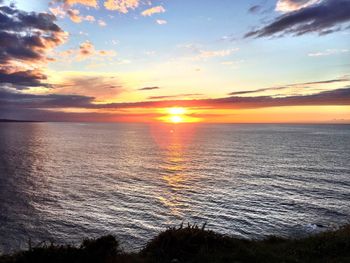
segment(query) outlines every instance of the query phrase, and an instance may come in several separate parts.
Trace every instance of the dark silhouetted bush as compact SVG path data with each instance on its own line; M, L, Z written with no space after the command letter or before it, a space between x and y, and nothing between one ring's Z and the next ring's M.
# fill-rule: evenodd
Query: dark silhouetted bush
M11 255L0 256L0 263L93 263L118 263L123 262L148 263L205 262L238 262L295 263L299 262L318 263L341 263L350 262L350 225L335 231L326 232L300 239L287 239L275 237L270 237L263 240L248 240L231 237L206 230L195 225L188 225L187 227L173 228L166 230L153 239L139 253L123 253L119 246L119 242L112 236L106 236L96 239L85 240L80 247L45 245Z
M121 251L119 249L119 243L113 236L109 235L96 239L90 239L84 240L81 246L81 250L84 258L84 262L112 262Z

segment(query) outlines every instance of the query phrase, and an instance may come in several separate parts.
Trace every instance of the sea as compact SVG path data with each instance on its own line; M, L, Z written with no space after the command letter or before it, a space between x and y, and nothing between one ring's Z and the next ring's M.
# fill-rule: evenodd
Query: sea
M326 230L337 228L350 222L350 125L224 124L169 124L47 123L0 123L0 253L9 253L48 242L76 245L86 238L94 238L109 234L115 235L127 252L141 250L147 242L167 228L190 224L195 224L228 235L252 239L261 239L271 235L295 238Z

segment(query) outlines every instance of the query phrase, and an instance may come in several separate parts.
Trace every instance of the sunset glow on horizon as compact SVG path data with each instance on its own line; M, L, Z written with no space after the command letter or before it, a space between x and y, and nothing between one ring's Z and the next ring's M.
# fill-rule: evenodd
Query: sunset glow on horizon
M52 121L120 122L223 123L350 123L350 51L349 16L341 16L342 12L350 13L350 4L348 0L299 1L295 0L269 0L264 3L258 0L213 2L204 1L199 5L197 0L183 1L149 1L129 0L41 1L0 1L2 16L6 17L7 24L1 29L4 41L1 47L0 88L1 109L0 118L8 119ZM329 13L333 16L328 20L319 13Z
M164 114L166 114L157 119L162 122L175 123L173 124L182 123L192 123L199 122L202 120L199 118L193 117L187 108L179 107L171 107L173 108L168 108L164 110Z
M186 115L185 117L186 109L184 108L174 108L176 107L168 109L169 115L167 118L168 121L174 123L181 123L185 121Z

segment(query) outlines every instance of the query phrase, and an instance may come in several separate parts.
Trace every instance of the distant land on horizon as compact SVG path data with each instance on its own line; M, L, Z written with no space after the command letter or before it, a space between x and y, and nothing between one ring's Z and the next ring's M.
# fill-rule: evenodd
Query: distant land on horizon
M22 120L8 119L0 119L0 122L42 122L44 121L30 120Z
M343 120L345 121L343 122L319 122L321 123L315 122L299 122L301 123L295 122L230 122L225 123L217 122L219 123L211 122L204 122L202 123L209 124L238 124L255 125L259 124L264 125L350 125L350 121ZM0 117L0 123L51 123L49 122L56 123L109 123L150 123L148 122L122 122L114 121L116 122L108 121L104 122L94 121L57 121L51 120L53 121L47 120L48 121L40 120L31 120L9 119L1 119Z

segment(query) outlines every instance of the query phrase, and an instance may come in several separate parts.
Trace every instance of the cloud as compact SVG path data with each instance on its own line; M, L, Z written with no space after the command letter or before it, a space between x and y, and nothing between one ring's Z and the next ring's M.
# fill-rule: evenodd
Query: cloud
M113 57L117 55L117 53L113 50L96 50L95 46L89 41L84 41L86 42L81 43L78 49L71 49L60 52L58 54L59 57L63 57L66 62L67 57L69 59L74 59L80 61L96 57Z
M96 51L94 46L90 41L86 41L81 44L80 45L77 56L79 57L77 58L81 60L84 59L87 57L94 55Z
M23 89L40 86L49 86L45 83L40 82L46 79L42 71L45 66L48 62L54 60L47 55L56 47L64 43L68 35L55 23L55 16L50 14L44 13L27 12L19 10L14 6L0 6L0 86L9 85L18 89Z
M81 16L80 15L80 11L76 9L69 9L68 8L67 13L71 20L75 23L81 23L83 21L83 17Z
M157 96L152 96L148 97L148 99L153 100L159 100L170 99L179 98L190 97L194 97L203 96L203 94L194 93L192 94L181 94L173 95Z
M103 20L99 19L101 20L98 20L98 25L102 27L108 26L107 25L107 23Z
M255 38L272 36L277 35L293 35L298 36L310 33L317 33L321 35L329 34L343 29L343 26L350 23L350 1L346 0L325 0L318 4L306 7L293 12L290 12L278 17L271 23L259 29L248 32L244 37L255 37Z
M313 52L308 54L309 57L314 57L327 56L340 54L347 53L350 51L347 49L326 49L328 50L317 52Z
M239 50L238 48L233 48L233 49L215 50L200 50L199 53L198 58L207 59L207 58L218 57L223 57L228 56L235 52Z
M117 10L118 12L125 13L129 13L127 12L131 9L136 9L139 5L139 0L106 0L104 3L105 8L109 10Z
M146 87L138 89L140 91L147 91L160 89L160 87L159 87L153 86L155 87Z
M98 6L98 1L96 0L57 0L54 2L62 2L66 4L66 5L70 5L70 6L74 5L79 4L83 5L97 8Z
M310 6L321 2L323 0L278 0L277 4L276 5L276 11L283 12L289 12L294 11Z
M224 57L229 56L238 51L239 51L239 48L220 49L214 50L209 50L205 49L200 45L190 43L188 44L182 44L177 46L178 49L180 49L187 59L194 60L203 60L218 57Z
M260 12L262 8L261 5L255 5L251 6L248 10L248 12L252 14L256 14Z
M121 13L125 14L129 12L129 10L133 10L137 8L140 4L140 0L104 0L106 1L101 1L103 2L103 6L108 10L115 10ZM99 1L97 0L55 0L52 2L57 3L63 3L65 7L73 6L78 4L83 5L90 7L99 8Z
M145 10L140 14L143 16L151 16L155 14L162 13L164 13L166 10L161 6L156 6Z
M35 109L54 108L68 108L72 107L77 108L81 107L83 108L89 106L93 102L94 98L92 97L77 95L63 95L59 94L37 95L25 93L20 93L6 90L0 88L0 102L1 108L14 107L19 108Z
M240 65L244 63L246 61L242 60L238 60L234 61L225 61L221 62L221 65L230 66L232 68L238 68L239 66Z
M318 81L308 82L296 84L291 84L288 86L292 86L309 85L313 85L324 84L337 83L342 82L346 82L350 81L350 77L347 75L345 76L333 79Z
M96 20L94 16L88 15L86 16L85 17L85 21L91 22L95 22Z
M270 88L263 88L254 90L240 91L233 92L229 93L229 95L234 96L238 95L242 95L258 93L267 91L271 91L282 90L289 88L290 87L274 87Z
M18 89L25 89L29 87L33 87L44 86L49 87L49 85L45 83L41 82L47 79L45 75L38 70L17 71L13 72L12 73L4 70L0 69L0 87L4 84L10 85L15 87Z
M49 7L50 12L54 14L55 16L61 18L65 18L67 14L73 23L80 23L84 21L93 22L95 22L96 18L90 15L84 16L80 15L80 11L77 9L66 8L68 7L66 6L56 6L58 7L50 8Z
M57 17L61 18L65 17L66 13L66 11L62 8L64 7L58 6L56 7L50 7L49 10L51 13Z
M95 98L91 96L73 95L62 95L58 94L40 95L28 94L15 92L3 89L0 89L0 108L5 109L9 107L20 109L43 109L66 108L78 108L96 110L118 109L137 108L147 108L170 107L176 105L180 105L184 107L200 107L220 109L248 109L274 107L297 106L310 106L333 105L350 105L350 87L320 92L315 94L307 95L280 97L263 96L251 97L242 97L234 96L212 99L169 100L161 100L134 102L116 103L95 103Z
M350 79L347 75L343 77L333 79L318 81L299 83L289 84L284 86L278 87L263 88L254 90L240 91L232 92L228 94L232 96L238 95L242 95L258 93L269 91L274 91L290 89L292 87L303 87L308 86L319 85L335 83L339 83L346 82L350 81Z
M96 100L110 99L116 97L120 94L126 90L121 81L115 76L95 75L87 74L82 75L69 75L64 77L62 81L53 85L54 89L53 91L58 94L84 94L84 96L92 97Z
M309 95L299 96L280 97L276 98L269 96L247 97L239 97L235 96L213 99L174 100L151 101L130 103L115 103L100 105L96 107L109 108L137 108L142 107L146 108L163 107L171 107L175 105L180 105L184 107L210 107L218 109L230 108L231 109L245 109L260 108L273 107L296 106L310 106L333 105L350 105L350 87L346 88L328 91L324 91L319 93Z
M166 20L158 19L156 21L157 24L162 25L168 24L167 23L167 21Z

